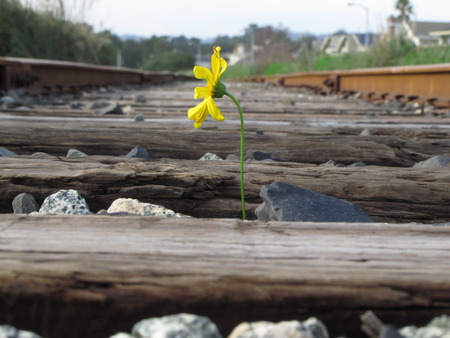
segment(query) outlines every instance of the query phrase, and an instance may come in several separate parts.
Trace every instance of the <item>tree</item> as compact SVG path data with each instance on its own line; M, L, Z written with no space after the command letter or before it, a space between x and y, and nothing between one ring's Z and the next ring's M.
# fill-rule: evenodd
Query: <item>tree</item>
M413 14L413 8L409 1L410 0L397 0L395 7L395 9L399 11L400 13L400 18L403 20L409 20L409 15Z

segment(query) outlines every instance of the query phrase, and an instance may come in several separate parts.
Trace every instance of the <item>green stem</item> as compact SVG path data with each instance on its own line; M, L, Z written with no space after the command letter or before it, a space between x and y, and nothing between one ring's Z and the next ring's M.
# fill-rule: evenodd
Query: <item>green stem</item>
M246 220L246 210L245 201L244 178L244 118L242 109L239 102L238 101L233 95L226 91L225 91L224 95L228 96L229 97L233 100L237 107L240 115L240 178L241 192L242 212L242 216L243 220Z

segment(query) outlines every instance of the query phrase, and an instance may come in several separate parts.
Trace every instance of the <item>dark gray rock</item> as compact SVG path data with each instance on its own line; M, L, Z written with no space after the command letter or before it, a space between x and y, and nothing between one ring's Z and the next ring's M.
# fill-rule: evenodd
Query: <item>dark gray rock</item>
M136 114L134 118L134 121L139 122L141 122L145 120L145 116L142 114Z
M0 102L3 106L5 108L11 108L15 106L15 101L16 101L13 97L9 96L4 96L0 98Z
M83 108L83 104L80 102L74 102L70 103L70 108L76 110L81 109Z
M95 102L90 105L89 109L93 110L93 111L95 115L116 114L122 115L124 114L122 109L120 105L116 102L98 101L100 102Z
M0 338L40 338L42 337L30 331L18 330L12 326L4 325L0 325Z
M145 103L147 100L146 96L142 94L137 94L133 95L133 100L134 102Z
M244 161L249 162L257 161L278 162L289 162L286 160L272 157L270 154L262 151L246 151L244 154ZM240 154L238 153L234 153L236 154L231 154L226 157L227 162L228 161L239 161L240 159Z
M13 212L16 214L28 214L39 210L39 206L35 199L32 195L25 193L21 193L15 197L12 203L13 208Z
M45 199L39 211L40 214L54 215L73 214L91 214L89 207L87 203L76 190L61 190L56 193L49 196Z
M435 169L446 168L450 167L450 157L445 155L437 155L427 160L417 163L412 167L417 168L426 168Z
M364 167L367 165L363 162L360 161L349 165L347 166L349 167Z
M145 148L138 146L136 146L127 154L122 157L131 158L148 158L148 152Z
M87 157L88 155L76 149L70 149L67 154L67 157L70 158L76 158Z
M0 157L17 156L17 154L5 148L1 147L0 148Z
M210 321L207 317L198 316L190 314L185 314L184 313L158 318L154 318L143 320L135 324L132 331L132 336L139 338L151 338L155 337L162 338L220 338L222 337L215 324Z
M298 187L282 182L276 182L270 185L262 187L260 194L264 201L255 211L259 221L300 221L323 222L372 222L365 212L347 201Z
M398 330L393 327L389 325L384 325L382 328L378 338L406 338L406 337L400 334Z

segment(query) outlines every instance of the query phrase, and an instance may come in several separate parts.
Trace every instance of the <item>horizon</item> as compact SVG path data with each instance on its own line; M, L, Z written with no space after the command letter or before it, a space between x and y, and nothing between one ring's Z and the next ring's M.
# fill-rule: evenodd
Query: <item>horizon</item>
M368 31L377 34L385 32L387 18L398 13L394 8L395 0L378 0L376 4L367 0L356 1L357 5L349 6L348 1L338 0L316 0L312 3L301 3L297 0L277 0L275 5L272 0L261 0L257 7L252 2L241 0L227 0L228 7L219 7L216 14L205 10L210 7L210 2L206 0L197 0L196 5L180 0L167 0L157 6L144 0L130 0L110 6L107 0L96 0L95 6L87 21L98 31L106 29L117 35L136 35L145 37L156 36L184 36L204 40L213 39L219 36L238 36L244 34L244 30L251 24L256 24L260 27L271 26L275 28L286 29L290 32L296 33L318 35L329 35L341 30L351 33L361 33L366 32L366 13L369 21ZM447 14L450 10L450 2L443 3L442 0L417 0L411 1L415 14L410 19L414 21L450 22Z

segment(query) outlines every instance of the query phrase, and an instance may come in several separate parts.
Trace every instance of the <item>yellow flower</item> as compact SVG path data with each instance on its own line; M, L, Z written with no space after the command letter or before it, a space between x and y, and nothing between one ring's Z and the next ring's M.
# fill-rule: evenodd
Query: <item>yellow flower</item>
M194 127L199 128L209 113L214 119L221 121L225 120L225 119L214 101L214 98L222 98L226 91L226 87L220 81L220 77L227 67L227 63L220 55L221 47L218 46L213 48L214 53L211 57L211 70L205 67L199 66L195 66L193 71L196 78L199 79L203 79L207 81L206 87L196 87L194 91L194 99L203 98L205 99L194 108L189 109L188 113L188 117L190 120L194 120Z

